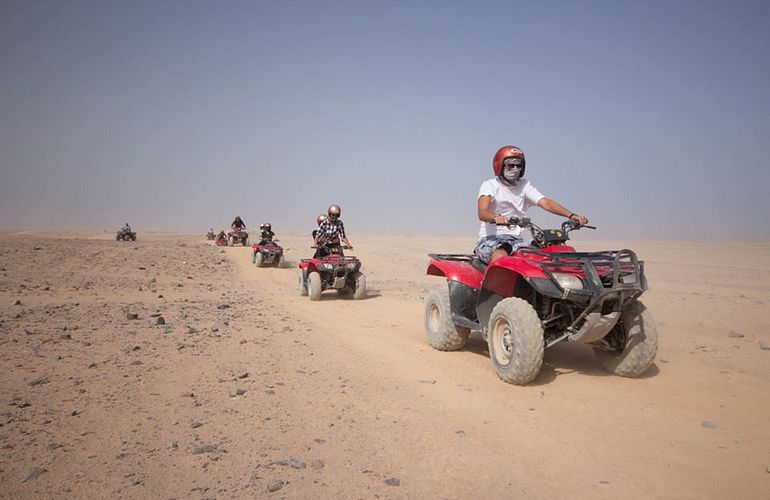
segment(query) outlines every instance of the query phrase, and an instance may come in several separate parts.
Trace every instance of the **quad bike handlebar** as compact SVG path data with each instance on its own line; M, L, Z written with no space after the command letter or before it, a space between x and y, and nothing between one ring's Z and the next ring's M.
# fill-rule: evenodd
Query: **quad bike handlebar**
M506 223L495 223L496 225L505 226L516 226L528 229L542 230L541 228L532 222L530 218L526 217L521 218L513 216L509 218ZM561 224L561 229L565 232L580 229L580 228L597 229L595 226L587 225L582 225L578 222L570 219Z
M338 246L343 249L350 250L354 249L353 248L353 246L347 245L311 245L310 248L312 249L316 249L320 247L321 246Z
M551 237L547 240L545 232L541 227L532 222L530 218L526 217L521 218L513 216L509 218L507 223L496 223L497 225L510 227L511 226L517 226L525 229L529 229L532 235L534 246L542 248L550 244L554 244L555 240ZM563 239L560 238L558 241L566 241L570 232L581 228L596 229L596 226L582 225L577 221L571 219L561 223L561 231L563 234Z

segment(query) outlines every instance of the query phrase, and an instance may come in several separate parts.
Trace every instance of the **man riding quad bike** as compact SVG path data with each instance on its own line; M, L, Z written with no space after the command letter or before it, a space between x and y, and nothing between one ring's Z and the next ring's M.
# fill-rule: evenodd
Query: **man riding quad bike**
M366 295L366 280L364 275L360 270L362 265L359 259L353 256L344 256L343 249L352 249L350 245L343 246L333 243L321 243L314 257L310 259L302 259L299 264L298 283L298 290L301 296L309 296L312 301L320 300L322 291L334 288L341 297L351 297L356 300L363 299Z
M116 241L136 241L136 234L127 222L122 228L117 231L116 236Z
M259 243L252 245L252 262L259 267L270 265L274 265L278 267L283 267L284 261L284 255L282 247L279 246L274 239L275 234L272 230L271 224L265 223L260 225L260 239Z
M213 229L212 227L207 234L207 236L206 234L207 240L213 240L216 238L216 234Z
M218 246L228 246L228 237L224 230L221 230L217 235L215 240L215 244Z
M616 374L632 377L640 375L652 363L657 347L657 334L651 317L638 298L647 287L642 264L631 250L583 253L565 245L569 232L587 224L587 217L572 212L556 201L543 195L526 176L527 163L523 150L517 146L507 145L498 149L492 159L494 176L481 184L477 199L477 214L480 221L479 239L472 255L433 255L427 273L447 277L448 286L433 290L426 299L425 322L429 343L439 350L459 349L464 345L471 330L479 330L488 342L490 357L499 377L509 383L526 384L538 375L543 359L543 350L563 340L590 343L605 368ZM542 230L527 218L528 209L535 206L568 219L560 229ZM529 249L520 233L526 228L534 237Z
M366 278L360 270L362 265L359 259L353 256L345 257L343 249L353 249L345 233L344 225L340 219L342 209L337 205L333 204L328 207L326 218L321 215L317 218L318 227L313 233L315 253L312 259L303 259L299 264L298 290L301 296L309 295L312 301L320 300L322 291L336 288L338 295L358 300L366 297Z
M643 262L630 249L595 252L578 252L566 243L570 232L581 228L581 222L574 220L565 221L559 229L541 229L527 218L511 217L503 225L529 229L533 236L531 247L518 248L510 255L497 258L487 265L473 254L432 254L427 274L446 277L447 284L431 291L425 299L424 319L428 342L437 350L448 351L463 348L472 330L479 331L488 345L490 358L498 376L506 382L523 385L533 380L540 371L545 349L563 341L579 342L591 345L598 361L608 372L627 377L638 377L652 364L657 348L657 333L653 318L639 298L647 288Z

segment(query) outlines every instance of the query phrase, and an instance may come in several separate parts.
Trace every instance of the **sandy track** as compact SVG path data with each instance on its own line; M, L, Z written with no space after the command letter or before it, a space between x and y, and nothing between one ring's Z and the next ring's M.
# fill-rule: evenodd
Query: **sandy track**
M50 239L3 240L2 337L4 381L0 395L4 413L0 435L2 496L229 497L273 495L299 498L309 496L427 498L543 498L555 496L665 498L766 498L770 493L770 433L768 429L769 352L758 348L770 326L763 315L769 299L767 247L748 249L726 261L720 248L653 247L638 249L646 260L653 288L644 299L657 318L662 339L657 364L641 379L631 380L605 375L584 346L561 345L546 353L546 366L534 383L523 388L504 384L495 377L482 342L476 337L463 352L443 353L432 350L422 338L422 296L442 280L424 275L427 251L464 251L467 241L446 239L362 238L356 242L372 294L364 301L341 300L331 293L318 303L297 295L295 269L255 268L245 248L220 249L182 236L128 244L103 241L58 240L62 256L47 261L30 250L34 245L47 246ZM284 238L290 262L308 254L306 238ZM37 266L17 267L11 251L31 252ZM70 340L61 340L64 319L82 324ZM45 311L53 302L71 304L66 318ZM139 311L141 327L125 319L124 306ZM170 331L151 322L154 310L163 312ZM128 286L114 277L120 271L139 275ZM27 383L44 371L51 382L31 387ZM152 267L157 280L152 293L146 291ZM81 290L60 291L77 279ZM39 325L40 335L25 334L30 325ZM35 468L46 470L37 477L26 479ZM23 306L8 305L21 295Z

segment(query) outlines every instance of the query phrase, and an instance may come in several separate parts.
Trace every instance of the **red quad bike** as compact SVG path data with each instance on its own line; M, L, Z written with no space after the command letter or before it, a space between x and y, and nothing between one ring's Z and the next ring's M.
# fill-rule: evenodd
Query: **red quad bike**
M531 247L521 248L510 256L501 258L487 266L473 255L457 254L433 254L426 274L446 277L448 286L434 289L426 296L424 318L428 342L436 349L449 352L465 345L471 330L479 330L487 343L492 364L498 375L505 382L522 385L529 383L539 374L545 349L565 340L590 344L601 365L609 372L626 377L638 377L651 365L657 350L657 330L651 314L638 298L648 288L643 264L630 249L595 252L578 252L566 243L569 232L580 228L579 222L564 222L560 229L542 229L527 219L509 218L509 224L529 229L533 238Z
M123 229L119 229L116 234L116 241L136 241L136 232Z
M244 246L248 246L248 239L249 233L242 229L235 229L228 233L228 238L230 242L229 246L233 246L238 243L242 244Z
M265 242L264 244L256 244L252 245L252 262L258 267L268 266L272 265L281 268L284 264L284 255L283 248L277 244L277 240Z
M330 245L323 248L329 253L322 257L316 256L310 259L302 259L299 264L298 290L301 296L309 296L312 301L320 300L322 291L334 288L341 297L351 297L356 300L363 299L366 294L366 280L364 274L360 271L362 264L358 258L353 256L344 256L341 245ZM349 250L353 247L344 247Z

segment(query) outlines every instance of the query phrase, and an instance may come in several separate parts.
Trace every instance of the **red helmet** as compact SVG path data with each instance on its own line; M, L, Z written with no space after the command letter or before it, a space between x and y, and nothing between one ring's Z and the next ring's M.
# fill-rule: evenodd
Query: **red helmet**
M493 157L493 169L496 176L498 177L502 176L503 170L503 163L506 158L520 158L522 167L521 176L522 178L524 176L526 165L525 156L523 150L516 146L508 145L500 148Z
M319 225L329 217L325 214L319 214L317 218L317 225Z

